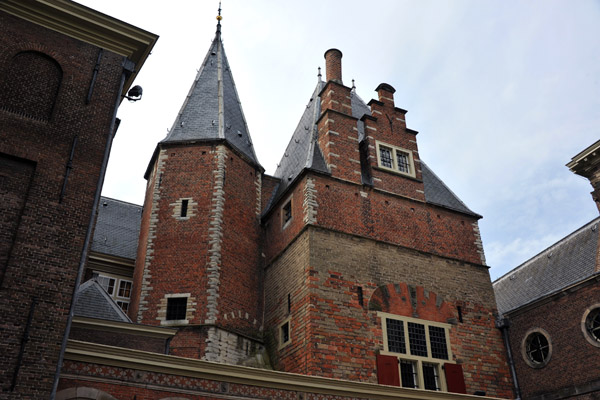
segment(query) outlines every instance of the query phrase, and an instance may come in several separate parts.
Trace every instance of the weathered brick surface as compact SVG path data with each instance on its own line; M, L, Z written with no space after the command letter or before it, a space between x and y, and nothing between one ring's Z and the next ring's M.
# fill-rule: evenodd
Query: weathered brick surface
M399 245L438 255L480 264L482 260L480 237L473 227L477 222L477 218L418 201L323 176L307 174L300 184L293 188L289 195L281 200L269 217L266 228L265 253L268 261L278 255L304 226L304 219L309 217L298 201L292 202L294 218L299 215L290 225L283 229L281 223L281 208L288 197L305 199L307 179L310 179L312 201L316 201L316 214L310 223L322 227Z
M387 310L401 315L454 324L449 332L454 360L463 365L468 392L483 390L490 396L508 397L512 396L510 379L500 332L495 327L495 302L487 269L477 264L462 262L392 245L322 229L308 227L266 270L266 305L267 325L272 336L276 335L276 328L287 316L287 294L292 294L292 343L277 352L274 358L276 366L288 371L338 378L376 382L375 353L383 348L381 323L375 310L369 310L369 302L381 302L381 287L389 288L388 293L396 294ZM407 303L400 294L409 292L409 285L414 288L417 307ZM364 299L363 307L359 303L357 287L362 288ZM463 322L459 322L457 306L461 306Z
M162 338L146 337L132 334L116 333L108 331L103 331L76 327L72 327L69 336L70 339L121 347L157 353L164 353L166 348L166 340Z
M189 293L195 304L188 314L189 325L212 325L258 338L262 328L262 298L260 289L259 256L259 214L262 199L260 172L224 144L161 145L148 185L142 221L132 303L139 299L139 307L132 307L132 314L139 322L156 325L164 323L166 302L165 295ZM210 328L199 333L184 333L173 341L175 351L185 356L220 360L219 334L212 335ZM184 219L177 216L178 205L183 198L188 199L195 209Z
M119 87L122 70L122 58L106 50L101 59L95 87L89 104L85 103L99 50L95 47L0 12L0 127L0 157L2 161L0 176L0 202L3 214L7 206L7 215L2 217L0 230L3 243L0 257L2 276L0 295L0 366L1 398L45 398L50 393L78 268L114 107L119 95ZM73 162L63 199L59 201L72 144L76 135L78 139L73 156ZM23 357L19 367L17 359L24 338ZM10 388L16 374L16 386L11 393ZM29 314L33 318L26 333Z
M593 346L586 340L581 327L581 321L586 310L595 304L600 303L600 285L596 282L572 292L565 292L563 296L558 296L549 301L521 312L509 313L510 327L509 326L510 343L522 393L522 398L526 399L545 394L557 393L563 390L569 391L577 387L582 387L587 383L597 381L600 368L600 347ZM549 334L549 338L552 348L552 355L547 365L542 368L531 368L525 361L522 352L522 347L528 331L535 328L541 328ZM595 393L586 396L590 398L598 398L597 388Z

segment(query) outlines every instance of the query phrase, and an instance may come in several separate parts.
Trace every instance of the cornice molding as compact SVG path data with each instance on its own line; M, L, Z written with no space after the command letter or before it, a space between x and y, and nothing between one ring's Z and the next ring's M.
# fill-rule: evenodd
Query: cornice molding
M233 383L285 390L353 397L383 400L400 399L423 400L473 400L492 399L487 397L411 389L369 383L348 381L312 376L288 373L269 370L230 365L128 349L78 341L69 340L65 354L65 360L94 363L108 366L137 369L145 371L170 374Z
M135 71L125 85L125 92L130 87L136 72L140 70L157 40L159 36L69 0L1 0L0 5L0 10L68 36L113 52L128 58L135 63Z

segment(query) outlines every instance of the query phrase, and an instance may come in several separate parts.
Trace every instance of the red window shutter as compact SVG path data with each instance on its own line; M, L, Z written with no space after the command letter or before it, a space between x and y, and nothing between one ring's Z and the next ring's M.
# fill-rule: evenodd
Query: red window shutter
M455 364L446 363L444 366L445 373L448 392L461 393L466 394L466 389L462 367L463 366L459 364Z
M377 357L377 367L378 383L386 385L400 386L398 359L397 357L378 354Z

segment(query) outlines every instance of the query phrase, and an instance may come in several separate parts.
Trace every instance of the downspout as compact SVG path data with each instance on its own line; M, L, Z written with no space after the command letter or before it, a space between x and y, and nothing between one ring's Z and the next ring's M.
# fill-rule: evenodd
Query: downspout
M507 353L511 375L513 380L516 400L521 400L521 395L520 388L518 382L516 371L509 338L509 330L510 322L508 317L504 317L497 320L496 326L500 329L505 345Z
M94 228L94 223L103 185L111 149L116 121L116 115L122 98L121 96L126 80L134 70L135 64L126 57L123 57L122 66L123 70L116 98L111 121L107 136L107 140L105 148L99 176L96 187L93 205L91 212L85 239L81 253L79 265L71 302L66 326L62 341L55 374L50 400L54 400L56 395L62 365L74 314L74 310L77 299L77 295L87 258L88 251L91 241Z

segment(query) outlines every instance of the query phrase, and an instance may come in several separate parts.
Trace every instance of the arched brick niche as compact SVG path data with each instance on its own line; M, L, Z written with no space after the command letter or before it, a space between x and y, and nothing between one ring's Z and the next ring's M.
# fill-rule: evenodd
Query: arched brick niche
M14 55L8 63L0 76L4 77L0 82L0 91L3 95L0 99L0 109L14 113L37 120L46 121L50 120L58 94L63 75L61 67L54 59L43 53L36 51L23 51Z

